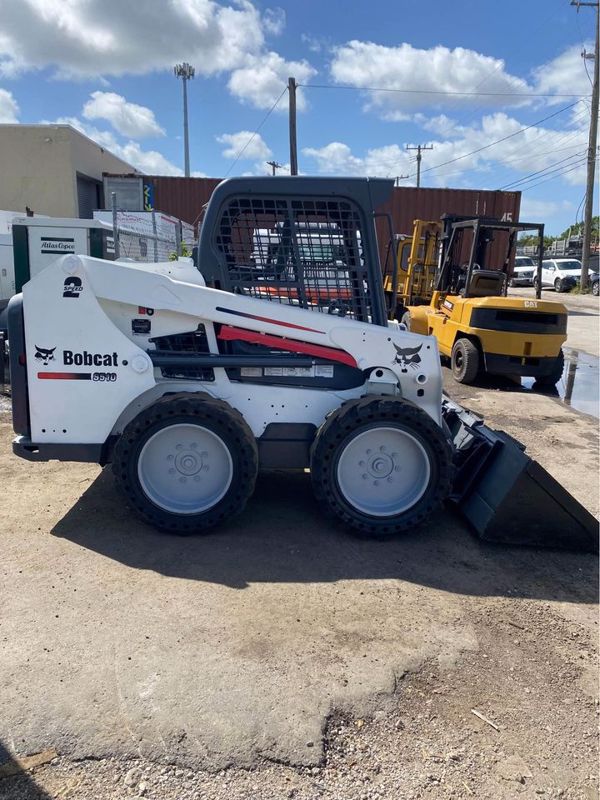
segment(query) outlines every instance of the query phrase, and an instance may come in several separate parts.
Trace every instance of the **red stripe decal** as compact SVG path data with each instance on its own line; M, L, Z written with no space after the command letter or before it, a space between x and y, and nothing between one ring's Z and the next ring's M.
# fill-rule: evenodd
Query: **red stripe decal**
M37 375L38 379L53 380L91 380L91 373L56 372L38 372Z
M297 341L281 337L250 331L229 326L222 326L218 338L222 340L241 340L291 352L301 353L345 364L357 368L357 363L353 357L344 351L332 348Z

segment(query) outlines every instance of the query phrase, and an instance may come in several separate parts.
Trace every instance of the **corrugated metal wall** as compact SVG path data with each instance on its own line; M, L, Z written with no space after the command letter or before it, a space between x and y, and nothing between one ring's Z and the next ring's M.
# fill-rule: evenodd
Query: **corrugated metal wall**
M444 213L468 216L486 216L507 221L519 221L521 193L496 191L430 188L396 187L393 192L392 201L380 210L392 215L394 233L411 234L415 219L438 221ZM508 237L499 231L488 253L486 267L492 269L499 269L505 260L508 244ZM389 236L389 228L387 220L379 218L377 224L381 263L383 267ZM463 259L467 261L471 238L469 234L465 240L463 248Z
M418 218L436 220L444 213L491 216L500 218L507 213L512 215L512 221L518 220L520 204L520 192L508 192L479 190L398 187L394 189L391 207L384 210L392 212L395 233L407 233L411 231L413 220ZM204 178L189 178L158 176L144 176L144 182L153 184L156 209L191 223L197 219L220 179Z
M144 183L151 183L154 187L154 202L156 210L169 214L191 224L196 225L202 213L203 208L210 198L215 187L220 183L220 179L202 178L191 178L156 176L144 176Z
M430 188L396 187L393 191L392 202L379 211L391 214L394 233L411 233L414 219L437 220L445 213L465 215L482 215L519 221L521 192ZM221 179L203 178L187 178L163 176L143 176L144 183L152 184L154 188L154 203L156 209L195 225L201 219L203 208ZM377 225L382 265L389 238L389 228L386 219L379 219ZM490 257L496 262L502 259L506 244L499 240L491 249ZM489 262L491 267L500 265Z

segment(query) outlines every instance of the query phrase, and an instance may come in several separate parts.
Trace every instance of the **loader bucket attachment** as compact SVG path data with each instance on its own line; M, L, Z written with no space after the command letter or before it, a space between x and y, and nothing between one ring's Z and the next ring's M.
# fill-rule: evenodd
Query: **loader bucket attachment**
M454 485L450 500L466 518L482 539L501 543L557 548L598 553L598 521L537 462L526 455L525 446L504 432L493 430L485 425L482 419L445 398L443 404L443 417L450 430L454 444L456 471Z

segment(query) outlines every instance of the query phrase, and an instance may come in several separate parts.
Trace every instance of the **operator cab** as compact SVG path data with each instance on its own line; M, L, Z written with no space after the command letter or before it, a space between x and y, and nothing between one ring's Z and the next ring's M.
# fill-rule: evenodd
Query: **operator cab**
M535 231L540 243L539 251L541 255L543 238L543 225L531 223L517 223L482 217L470 218L453 215L446 215L442 218L444 228L439 269L435 289L444 294L456 295L466 298L498 297L506 296L518 234L524 231ZM538 271L542 263L538 258Z

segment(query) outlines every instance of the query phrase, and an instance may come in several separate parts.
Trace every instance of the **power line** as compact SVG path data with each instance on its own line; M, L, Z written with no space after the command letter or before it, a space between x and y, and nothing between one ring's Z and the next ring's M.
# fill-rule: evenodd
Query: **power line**
M536 152L533 154L530 152L526 155L515 158L507 159L503 159L497 162L498 168L506 167L508 165L526 160L533 160L545 155L547 155L582 146L585 142L578 142L578 143L562 148L557 148L541 152L540 153ZM446 172L442 170L437 176L445 178L454 175L464 173L464 170L457 170L450 172Z
M521 97L525 98L536 97L552 98L565 97L576 97L580 98L590 96L579 93L550 93L520 92L485 92L471 91L467 92L438 90L416 89L404 89L384 87L357 86L341 84L296 84L302 88L335 89L390 93L413 94L441 95L448 96L464 96Z
M423 172L428 172L458 161L488 149L541 124L546 121L568 110L582 101L578 100L541 119L522 128L506 136L474 150L423 170Z
M246 143L237 154L234 160L225 174L225 178L228 176L237 162L257 135L271 114L277 106L287 90L287 86L285 86L280 95L270 108L256 129L249 138Z
M578 224L579 214L584 203L586 199L586 193L584 193L584 194L576 212L575 222L576 226Z
M522 187L519 191L527 191L540 185L553 180L581 168L587 159L583 158L582 160L571 167L562 171L557 174L543 180L537 182L530 186Z
M578 157L584 155L585 151L581 151L571 155L549 165L537 171L531 173L502 186L497 190L501 191L519 184L528 182L530 178L540 175L549 171L553 171L552 168Z

